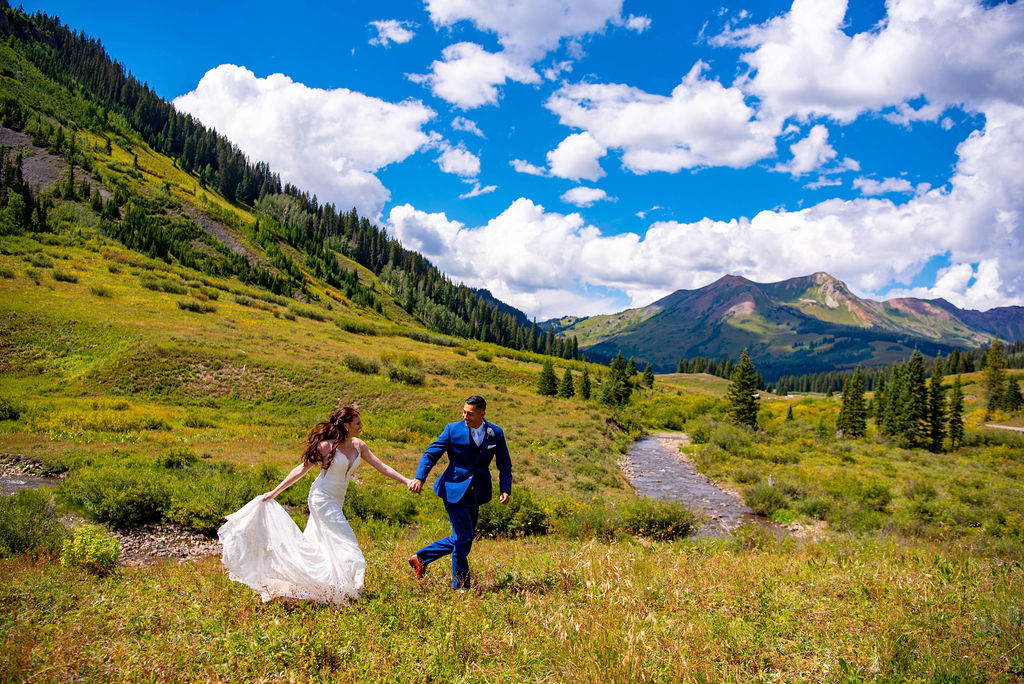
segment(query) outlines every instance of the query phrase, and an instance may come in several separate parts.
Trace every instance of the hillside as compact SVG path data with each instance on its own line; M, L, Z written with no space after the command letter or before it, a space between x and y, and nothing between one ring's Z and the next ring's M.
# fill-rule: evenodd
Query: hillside
M1011 341L1024 335L1024 307L1005 307L983 312L962 310L943 300L895 299L883 302L862 299L853 294L844 283L823 272L776 283L760 284L738 276L726 276L698 290L679 290L642 309L629 310L615 315L550 321L544 324L558 333L578 336L580 349L596 360L606 360L618 353L651 362L657 372L672 372L682 357L737 358L745 348L768 380L780 376L864 365L887 364L906 358L915 348L928 355L947 354L954 348L976 348L987 344L996 334Z

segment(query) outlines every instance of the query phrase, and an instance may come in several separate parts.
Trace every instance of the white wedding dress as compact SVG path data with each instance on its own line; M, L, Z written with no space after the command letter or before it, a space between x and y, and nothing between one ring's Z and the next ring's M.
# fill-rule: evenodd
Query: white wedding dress
M279 596L339 603L358 596L364 584L365 562L354 533L342 510L348 484L361 459L359 453L350 465L343 452L336 451L331 466L318 475L311 486L308 497L309 517L305 531L301 531L282 506L275 500L263 501L261 494L236 512L226 516L227 522L219 528L218 535L223 546L222 559L231 579L245 584L261 595L264 602Z

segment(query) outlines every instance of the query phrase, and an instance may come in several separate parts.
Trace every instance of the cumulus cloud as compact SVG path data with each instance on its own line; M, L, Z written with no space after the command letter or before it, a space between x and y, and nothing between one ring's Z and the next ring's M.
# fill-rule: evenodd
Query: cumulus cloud
M510 164L516 172L537 176L545 176L549 175L546 168L537 166L521 159L512 159Z
M777 165L776 170L787 172L796 177L821 168L824 164L837 156L835 149L828 142L828 130L823 124L814 126L805 138L793 144L790 148L793 158L788 164Z
M621 10L623 0L427 0L427 8L434 25L449 26L461 21L469 21L480 30L496 34L501 45L515 60L531 64L558 47L563 39L576 39L602 30L610 23L622 23Z
M462 146L453 146L444 142L441 146L442 152L437 161L440 169L444 172L454 174L466 178L476 178L480 171L480 159Z
M499 98L498 86L510 81L525 83L540 83L540 76L528 65L512 59L504 53L489 53L476 43L462 42L447 46L442 53L443 61L433 61L429 74L410 74L406 77L413 81L428 86L433 94L462 109L470 109L497 102Z
M624 25L629 29L638 33L642 33L651 27L651 18L644 16L636 16L631 14L625 21Z
M1024 39L1024 6L1005 2L989 8L974 0L945 0L939 3L916 0L889 0L886 20L877 28L850 36L843 31L847 0L794 0L790 12L753 27L730 30L713 40L715 44L753 48L742 57L754 70L745 90L758 97L766 111L783 118L792 115L805 119L823 115L847 123L865 112L895 108L894 120L906 122L923 119L937 120L947 106L965 104L980 110L990 100L1005 100L1024 105L1024 64L1020 47ZM908 104L923 95L924 103L914 107Z
M775 153L775 138L779 132L779 124L758 121L755 111L746 104L744 94L735 87L725 88L719 82L702 78L703 63L697 63L669 96L656 95L622 84L577 84L563 87L548 100L546 106L557 115L563 125L585 130L601 147L621 149L624 166L635 173L658 171L676 172L682 169L703 166L745 167Z
M551 175L558 177L575 180L585 179L595 181L605 175L598 160L606 154L606 149L594 139L590 133L584 132L577 134L573 134L564 139L555 150L550 151L547 156Z
M365 216L377 218L390 193L373 173L390 164L402 161L430 142L430 137L422 128L436 113L417 100L392 103L343 88L328 90L307 87L280 73L260 78L244 67L224 64L207 72L193 91L174 99L174 106L226 136L251 159L267 162L284 180L346 208L354 205Z
M859 190L862 194L871 196L892 193L909 193L914 192L914 187L908 180L901 178L886 178L881 181L865 177L860 177L853 180L853 187Z
M386 47L392 42L400 44L406 43L412 40L415 34L411 29L411 23L397 20L382 20L380 21L371 21L370 25L374 27L377 31L377 35L370 39L369 44Z
M471 133L485 139L486 137L482 131L474 121L461 116L456 116L452 122L452 127L453 129Z
M609 199L607 193L601 189L580 186L569 190L561 195L561 200L579 207L587 207L591 206L596 202Z

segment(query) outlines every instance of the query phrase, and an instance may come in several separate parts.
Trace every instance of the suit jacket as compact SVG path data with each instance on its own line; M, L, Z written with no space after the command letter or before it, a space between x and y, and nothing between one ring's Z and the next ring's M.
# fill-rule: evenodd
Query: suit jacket
M484 504L492 498L492 486L489 468L491 461L495 460L499 473L500 492L511 492L512 479L510 458L503 432L500 427L484 421L486 427L484 440L478 448L473 442L469 430L464 421L457 421L448 424L437 439L424 451L414 478L424 481L443 453L448 452L449 465L434 483L434 492L450 503L457 503L472 485L476 492L477 504Z

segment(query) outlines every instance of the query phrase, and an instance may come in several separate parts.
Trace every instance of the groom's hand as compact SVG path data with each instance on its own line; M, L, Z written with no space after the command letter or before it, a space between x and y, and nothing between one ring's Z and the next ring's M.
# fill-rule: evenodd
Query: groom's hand
M407 486L410 491L416 494L420 494L423 485L423 481L418 479L413 479L409 481Z
M506 505L509 503L510 497L510 493L506 492L501 492L499 498L499 502Z

